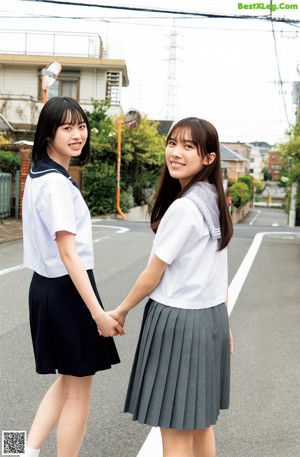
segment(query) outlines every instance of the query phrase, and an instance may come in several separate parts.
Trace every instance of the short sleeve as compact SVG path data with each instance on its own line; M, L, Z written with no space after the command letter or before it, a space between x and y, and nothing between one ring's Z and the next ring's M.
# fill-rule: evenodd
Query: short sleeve
M43 222L53 239L56 239L56 231L67 231L76 235L76 223L73 198L72 195L72 184L63 176L54 173L47 176L40 191L39 206L39 212Z
M165 214L162 219L155 237L153 249L153 253L163 261L170 265L175 260L189 252L202 236L209 235L208 229L202 215L193 202L185 198L182 198L174 201Z

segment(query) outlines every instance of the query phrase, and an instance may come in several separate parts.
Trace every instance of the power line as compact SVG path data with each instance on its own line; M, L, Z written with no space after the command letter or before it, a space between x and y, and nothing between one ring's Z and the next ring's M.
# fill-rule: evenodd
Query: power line
M282 97L284 108L286 119L290 130L291 127L290 122L288 116L286 102L284 93L283 88L283 84L284 84L282 79L281 74L279 62L279 58L278 54L276 37L274 29L274 24L272 18L272 4L273 0L270 0L271 10L270 8L270 12L272 31L273 39L274 43L274 47L276 59L277 68L279 80L279 84L280 90Z
M273 22L274 21L279 23L281 22L289 24L299 24L300 20L296 20L284 18L272 18L271 16L263 15L229 15L210 13L203 13L192 11L174 10L170 10L157 8L124 6L101 4L80 3L74 2L68 2L61 0L19 0L21 1L34 2L56 4L68 6L77 6L99 8L118 10L129 11L145 12L165 14L172 15L181 15L187 17L198 17L220 19L232 19L255 20L264 20Z
M65 16L46 14L22 13L25 15L0 15L1 19L54 19L73 20L109 23L122 24L126 21L126 25L133 25L143 27L165 27L165 24L138 22L135 21L154 19L170 19L168 18L163 18L144 16L137 17L131 16L122 16L118 17L110 16L104 18L85 16ZM201 29L218 30L229 31L244 32L267 33L272 33L272 30L267 29L245 28L209 26L205 27L201 25ZM292 38L300 38L297 35L298 31L284 30L275 30L275 34L293 34ZM189 26L185 25L181 25L177 23L176 27L180 29L195 30L199 30L199 25ZM181 19L176 16L176 20ZM20 0L23 1L30 1L28 0Z

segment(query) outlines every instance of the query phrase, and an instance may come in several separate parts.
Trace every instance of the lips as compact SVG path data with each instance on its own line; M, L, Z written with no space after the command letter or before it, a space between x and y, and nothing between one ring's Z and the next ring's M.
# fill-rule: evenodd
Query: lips
M81 149L82 145L82 143L80 142L76 143L72 143L68 145L74 150L78 150Z
M177 162L171 161L170 163L173 168L178 168L184 166L185 166L185 164Z

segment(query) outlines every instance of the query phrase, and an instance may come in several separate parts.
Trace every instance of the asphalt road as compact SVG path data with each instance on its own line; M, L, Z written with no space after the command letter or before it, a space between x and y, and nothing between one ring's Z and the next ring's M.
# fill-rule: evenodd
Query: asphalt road
M256 234L261 232L272 233L264 235L250 271L246 278L231 315L231 325L235 343L235 353L232 359L232 377L231 406L229 411L222 412L216 430L219 457L298 457L300 453L299 417L300 413L300 347L299 339L300 305L299 261L300 257L300 230L288 228L285 214L281 210L261 209L252 211L244 223L235 226L235 234L229 249L229 282L234 278ZM35 411L44 393L55 377L51 375L42 376L35 373L28 321L27 294L31 273L21 267L14 272L8 269L22 264L22 241L0 245L0 295L1 317L0 335L1 347L1 430L28 430ZM136 457L139 452L142 457L160 457L155 451L140 450L151 428L132 422L130 416L122 413L123 403L142 314L143 306L138 306L129 316L126 325L126 336L115 340L123 363L105 372L99 373L95 376L87 431L80 455L92 457ZM105 307L110 310L121 301L147 262L153 236L144 222L98 221L93 230L95 257L95 276ZM43 447L42 457L55 457L55 432Z

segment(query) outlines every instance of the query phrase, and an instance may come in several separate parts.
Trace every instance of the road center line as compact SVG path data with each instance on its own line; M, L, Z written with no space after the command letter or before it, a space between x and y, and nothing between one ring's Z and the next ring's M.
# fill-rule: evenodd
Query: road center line
M265 235L297 235L297 232L261 232L256 234L252 243L237 272L232 280L228 289L228 314L230 315L234 307L246 279L253 263L262 241ZM162 457L162 445L159 427L152 427L142 447L136 457L157 457Z

